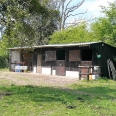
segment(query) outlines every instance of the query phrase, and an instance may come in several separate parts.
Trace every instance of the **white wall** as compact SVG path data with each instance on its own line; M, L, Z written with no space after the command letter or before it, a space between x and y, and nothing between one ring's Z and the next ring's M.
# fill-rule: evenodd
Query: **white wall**
M52 75L56 75L56 70L52 70Z
M13 71L15 67L15 64L12 64L12 63L19 62L20 62L20 52L16 51L11 51L11 63L11 67Z
M42 67L42 74L47 74L51 75L51 68L47 67Z
M37 67L35 66L33 66L33 73L36 73L37 71Z
M75 77L75 78L79 78L79 72L77 71L66 71L66 76Z
M52 71L51 73L51 68L49 67L42 67L42 74L46 74L51 75L52 72L52 75L56 75L56 70L52 70ZM77 71L66 71L66 75L64 76L70 76L70 77L79 79L79 72Z

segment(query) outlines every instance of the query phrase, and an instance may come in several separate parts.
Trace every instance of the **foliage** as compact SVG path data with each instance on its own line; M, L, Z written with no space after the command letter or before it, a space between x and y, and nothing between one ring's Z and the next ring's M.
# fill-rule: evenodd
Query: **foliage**
M116 19L116 9L115 11L116 7L116 1L114 0L114 2L112 3L109 2L108 4L110 5L106 7L102 6L101 9L102 7L102 11L106 16L107 17L110 19L111 22L115 17Z
M50 45L51 44L66 43L74 43L83 42L87 42L92 41L90 36L92 35L89 34L89 30L88 32L86 24L82 23L83 24L79 24L78 26L71 27L62 31L63 32L58 31L54 33L51 37Z
M8 55L9 53L9 52L7 48L8 46L7 42L5 41L0 40L0 68L5 68L9 66L9 59L8 61L9 57Z
M0 68L4 68L8 67L8 56L0 56Z
M92 33L93 37L96 41L96 39L103 41L112 45L116 46L116 9L115 11L116 7L115 0L114 3L109 3L109 6L107 7L103 7L102 5L102 11L105 15L105 17L102 17L97 20L95 21L97 22L93 22L91 26Z
M1 58L3 54L3 60L4 58L4 57L8 58L8 52L7 48L10 48L20 46L30 46L43 44L47 44L49 39L49 37L57 28L56 20L57 21L59 17L59 12L56 10L51 8L48 4L49 4L49 0L1 0L0 5L0 29L3 35L2 34L2 38L0 41L0 50L1 50L0 54Z
M35 39L36 37L35 41L31 42L35 45L46 44L48 44L49 38L49 36L55 31L53 30L57 30L57 24L56 23L59 17L59 15L57 11L50 10L49 13L50 11L49 17L46 18L38 16L34 16L37 18L33 18L32 16L32 19L34 23L35 33L34 32L35 35ZM39 20L39 24L38 21L34 20L37 19Z
M56 17L58 17L58 12L55 10L51 9L47 6L48 2L47 0L26 0L12 0L8 1L6 0L2 0L0 8L1 12L1 19L0 17L1 24L4 28L4 33L3 40L4 42L4 36L6 40L7 39L9 47L16 46L36 45L41 44L46 44L49 36L57 27L54 20L55 18L57 21Z
M97 22L92 23L91 26L91 32L90 32L92 36L90 37L92 37L94 41L99 41L97 40L102 41L103 41L110 44L113 44L114 42L112 39L112 26L108 18L100 18L95 21Z

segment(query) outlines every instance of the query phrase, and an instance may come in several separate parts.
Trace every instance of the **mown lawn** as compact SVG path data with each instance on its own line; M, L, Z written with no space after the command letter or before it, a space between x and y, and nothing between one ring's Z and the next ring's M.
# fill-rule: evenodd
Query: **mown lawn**
M12 82L7 80L3 78L4 79L0 79L0 116L116 116L116 83L115 81L107 80L99 79L101 80L91 81L80 81L76 83L78 84L74 84L67 88L52 87L42 86L36 86L32 85L20 86L12 84Z

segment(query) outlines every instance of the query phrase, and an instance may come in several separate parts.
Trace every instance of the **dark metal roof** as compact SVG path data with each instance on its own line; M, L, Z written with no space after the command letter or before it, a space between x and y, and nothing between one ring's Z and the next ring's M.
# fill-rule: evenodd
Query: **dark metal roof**
M33 47L27 46L23 47L19 47L9 48L10 49L15 49L13 50L18 49L29 49L34 48L32 49L37 48L45 48L52 47L57 48L68 47L81 46L89 46L91 44L101 43L101 41L99 42L91 42L79 43L65 44L60 44L46 45L32 46Z

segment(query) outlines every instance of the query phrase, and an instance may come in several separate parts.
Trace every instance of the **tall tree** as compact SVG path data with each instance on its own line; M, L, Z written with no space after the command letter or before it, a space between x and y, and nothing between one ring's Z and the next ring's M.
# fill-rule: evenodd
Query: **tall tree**
M49 39L49 35L51 35L57 28L56 22L57 22L59 16L59 12L56 10L51 8L48 4L49 4L49 0L0 0L0 30L2 33L3 34L2 39L0 37L0 63L1 67L6 61L9 61L5 59L8 59L8 52L7 48L19 46L29 46L43 44L47 44Z
M0 21L1 25L4 26L5 31L4 32L4 39L7 39L7 42L9 47L16 46L32 45L45 44L47 41L48 36L57 28L53 19L54 15L52 18L51 14L54 14L54 12L58 14L56 10L49 9L47 6L48 0L2 0L0 6L0 10L1 14ZM50 28L53 27L52 29Z

